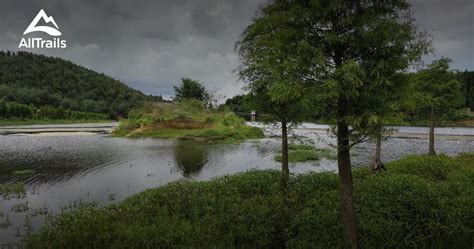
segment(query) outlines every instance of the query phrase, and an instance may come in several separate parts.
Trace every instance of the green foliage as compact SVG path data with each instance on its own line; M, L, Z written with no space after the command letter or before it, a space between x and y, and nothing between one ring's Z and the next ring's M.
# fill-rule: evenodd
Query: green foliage
M35 172L36 171L29 169L25 169L27 170L18 170L13 172L13 175L16 176L30 176L34 174Z
M260 128L246 126L244 120L233 113L229 112L222 112L204 108L204 103L196 100L184 100L177 103L147 103L141 108L131 111L127 120L122 120L119 126L113 133L119 136L143 137L166 138L172 138L198 140L225 140L229 141L253 138L259 138L263 137L263 132Z
M467 71L467 70L459 74L459 79L462 83L462 90L464 98L464 106L474 110L474 71Z
M249 94L246 94L242 95L237 95L232 98L227 99L224 105L224 106L228 107L231 111L239 115L249 115L253 109L255 109L254 104L253 106L252 96Z
M182 78L182 81L180 86L174 86L175 94L175 100L179 102L179 101L188 100L195 100L203 102L209 102L210 97L209 93L203 85L203 84L197 81L189 79L190 78Z
M77 124L78 122L83 123L109 123L112 121L109 119L89 119L75 120L67 119L69 120L63 119L59 119L55 120L47 119L42 120L36 119L11 119L1 120L0 118L0 126L12 126L33 125L41 125L62 124Z
M456 75L452 72L449 71L449 64L451 60L446 58L442 58L431 63L426 69L422 70L415 75L413 79L414 89L417 93L413 96L416 98L418 108L422 110L433 110L434 114L438 116L441 114L445 114L462 105L461 83L456 79Z
M20 104L16 102L6 102L0 99L0 119L7 120L73 120L104 120L110 117L106 114L76 111L69 110L62 107L44 106L37 108L35 106L31 105Z
M410 64L420 60L422 54L430 51L429 35L419 31L411 16L410 4L405 0L385 2L375 1L329 1L311 0L309 1L275 1L263 6L251 25L246 29L238 45L241 62L240 75L249 82L250 93L255 93L262 106L271 110L263 110L271 114L299 117L298 112L306 107L313 108L303 113L318 112L333 124L337 121L346 126L351 126L349 137L354 143L360 142L365 136L375 134L390 112L397 109L395 103L400 97L398 93L403 88L399 76ZM310 98L309 104L304 100ZM283 103L287 105L278 106Z
M106 113L111 117L126 116L129 110L139 106L145 99L157 99L152 97L148 97L137 91L130 88L119 81L59 58L50 57L24 52L12 52L8 53L0 52L0 95L5 101L28 105L61 107L65 109L84 112ZM0 105L0 115L2 110Z
M0 99L0 118L14 118L29 119L33 118L34 110L35 112L34 107L28 105L16 103L17 102L5 102L4 100Z
M286 198L280 189L279 182L280 174L276 171L250 171L230 176L220 177L207 182L179 181L132 196L121 203L104 208L83 207L76 211L61 214L43 227L40 232L27 239L27 248L109 248L113 247L128 248L167 248L171 247L190 248L272 248L285 246L289 248L343 248L342 229L340 222L339 193L338 176L333 173L312 173L292 176L289 183ZM354 169L355 196L360 234L360 246L364 248L472 248L474 242L474 154L466 154L456 158L412 156L387 165L388 171L382 174L371 174L366 168ZM405 170L411 169L415 172L424 172L428 175L440 175L433 163L447 169L443 178L420 177Z
M431 181L442 181L447 179L448 175L451 171L459 168L459 165L454 162L451 158L444 155L439 156L434 158L429 156L409 156L403 159L391 163L391 170L396 172L400 174L405 174L415 176Z
M303 144L289 144L288 147L289 152L288 157L288 162L296 162L317 161L322 158L326 158L332 160L337 159L337 156L334 151L324 148L317 148L311 145ZM282 154L274 156L274 160L280 162L282 161Z
M263 8L260 15L247 28L237 44L241 64L239 71L241 78L248 82L247 87L250 92L250 96L257 111L270 115L270 121L277 122L296 123L311 115L311 102L308 98L311 94L309 87L303 77L307 72L306 63L318 63L321 58L319 51L310 48L304 39L304 33L299 30L292 28L296 25L293 21L295 17L302 13L300 8L282 7L275 3Z
M18 182L19 183L7 184L0 184L0 194L3 198L7 198L16 196L23 195L26 193L26 189L24 183Z

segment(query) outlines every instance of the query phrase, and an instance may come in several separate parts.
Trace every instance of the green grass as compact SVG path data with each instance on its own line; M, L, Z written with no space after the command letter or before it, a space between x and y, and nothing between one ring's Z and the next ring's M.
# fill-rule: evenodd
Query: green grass
M18 182L19 183L5 184L0 184L0 195L4 198L8 198L14 196L22 195L25 194L26 190L24 183Z
M337 174L329 172L291 175L286 196L279 187L280 171L251 171L217 178L207 182L181 181L171 183L159 188L151 189L130 197L121 203L103 208L86 206L74 211L61 214L47 224L37 233L26 240L28 248L283 248L343 248L342 228L340 221L339 183ZM474 153L453 158L445 157L411 156L386 165L387 171L380 174L373 174L366 168L354 169L354 191L360 244L360 248L472 248L474 244Z
M26 169L27 170L22 170L14 171L13 174L15 176L30 176L34 174L35 172L34 170Z
M11 126L32 125L37 125L58 124L65 124L86 123L108 123L114 121L112 120L64 120L60 119L56 120L50 119L52 120L41 120L31 119L21 120L11 119L13 120L7 119L0 119L0 127L3 126Z
M263 131L259 128L246 126L244 120L233 113L205 109L200 101L186 101L178 103L149 103L140 109L131 112L128 119L122 120L119 126L114 130L113 135L117 136L138 137L147 137L167 139L179 139L209 141L235 141L244 139L259 138L263 137Z
M337 159L335 152L329 149L325 148L317 148L312 145L304 144L288 144L288 162L301 162L314 161L318 161L322 158L325 158L331 160ZM280 162L282 161L282 155L280 154L274 157L274 160Z

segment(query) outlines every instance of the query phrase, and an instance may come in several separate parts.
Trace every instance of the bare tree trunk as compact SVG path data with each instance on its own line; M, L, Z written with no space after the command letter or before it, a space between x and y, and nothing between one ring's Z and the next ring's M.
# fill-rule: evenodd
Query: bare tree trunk
M287 124L286 120L284 120L280 123L282 123L282 186L285 190L287 187L288 180L289 178L289 172L288 153L288 139Z
M381 129L377 135L376 140L376 148L375 159L379 161L380 161L381 157L381 144L382 136L382 132Z
M347 100L341 96L338 101L338 114L339 118L337 122L337 131L338 153L338 167L341 192L341 216L345 241L348 246L353 249L358 248L357 233L357 227L353 196L353 191L352 172L350 158L349 131L349 127L345 120L343 120L347 113Z
M429 139L429 155L436 155L435 148L434 132L435 128L435 116L434 109L432 106L431 110L430 121Z
M384 171L385 169L385 168L381 160L381 151L382 133L383 127L381 126L378 131L377 135L376 136L376 144L375 157L371 168L374 173L378 172L383 169Z

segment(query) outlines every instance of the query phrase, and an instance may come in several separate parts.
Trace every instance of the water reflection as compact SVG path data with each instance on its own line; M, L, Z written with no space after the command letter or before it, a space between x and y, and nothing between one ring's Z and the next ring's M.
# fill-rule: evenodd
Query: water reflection
M177 141L174 147L174 157L176 164L177 168L181 171L183 176L188 178L194 175L199 174L208 161L208 148L206 148L204 143L201 143L189 141Z

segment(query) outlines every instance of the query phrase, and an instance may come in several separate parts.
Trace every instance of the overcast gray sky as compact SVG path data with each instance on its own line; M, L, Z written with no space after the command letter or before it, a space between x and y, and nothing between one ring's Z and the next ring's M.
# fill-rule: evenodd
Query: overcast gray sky
M187 77L201 81L210 89L221 95L230 97L241 92L242 83L232 71L237 68L238 58L233 49L235 41L250 22L256 10L265 0L87 0L83 1L73 0L2 0L0 11L0 49L9 50L16 50L26 28L40 9L44 9L48 16L53 16L62 34L61 38L67 40L69 46L65 49L44 49L31 51L64 58L99 72L102 72L148 94L157 94L168 96L173 94L172 86L179 83L181 77ZM474 0L412 0L415 16L420 28L425 29L433 35L437 58L443 56L453 59L452 67L461 70L474 68ZM428 63L433 57L425 59Z

